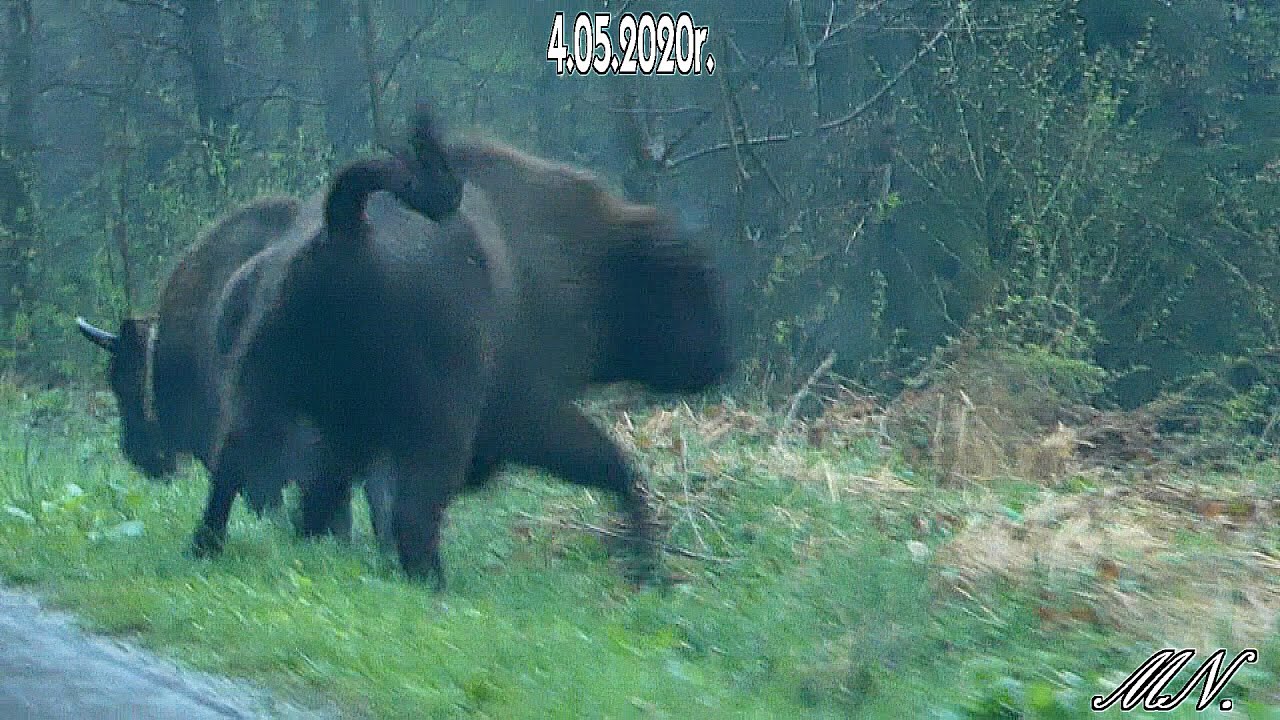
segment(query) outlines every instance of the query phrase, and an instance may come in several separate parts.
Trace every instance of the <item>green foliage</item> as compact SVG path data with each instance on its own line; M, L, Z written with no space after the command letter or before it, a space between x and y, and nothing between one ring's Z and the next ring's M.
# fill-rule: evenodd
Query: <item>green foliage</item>
M1122 108L1130 88L1141 84L1151 57L1146 41L1129 50L1087 55L1081 28L1073 22L1072 4L1038 3L996 10L973 22L1008 24L1009 32L971 36L938 60L935 91L913 107L912 121L922 141L934 148L918 172L933 190L930 200L952 210L948 219L976 230L959 238L976 245L965 246L937 231L938 241L967 262L991 291L969 307L974 314L967 326L976 332L1004 335L1016 344L1032 343L1050 347L1067 338L1093 344L1095 314L1115 310L1102 304L1117 289L1136 281L1123 265L1136 253L1149 262L1152 248L1131 231L1136 219L1126 196L1144 175L1144 163L1135 146L1134 121L1144 108ZM1150 269L1133 265L1132 274ZM1135 241L1140 247L1117 249ZM1060 348L1075 355L1080 348Z
M814 665L814 651L858 614L865 633L889 657L925 662L913 638L937 647L919 567L849 510L777 476L744 474L709 512L727 529L773 523L775 502L793 510L793 519L737 549L734 541L716 548L729 563L670 561L691 579L668 592L633 592L593 539L539 527L525 540L511 532L520 515L567 507L594 523L603 509L580 491L523 477L461 501L453 512L445 550L452 583L448 594L439 597L403 581L363 536L355 546L299 542L280 526L235 512L226 557L206 564L181 555L203 496L201 476L186 471L170 485L151 484L130 471L112 449L112 425L86 419L77 408L82 396L61 391L28 396L0 384L0 577L39 585L107 631L125 631L172 650L199 666L325 692L380 717L461 715L509 717L683 715L694 706L702 717L840 717L847 703L871 708L918 704L929 686L922 677L885 675L864 692L840 680L859 648L843 644ZM867 538L815 553L800 551L811 537ZM900 634L876 630L907 615L919 619ZM678 527L673 543L691 544L694 529ZM679 479L661 476L662 492L678 492Z
M86 202L67 202L48 213L46 234L68 252L42 252L32 263L43 292L27 302L10 327L0 329L0 368L17 366L28 379L61 381L81 375L101 357L80 338L70 319L83 314L109 327L127 311L120 260L112 240L112 225L127 222L134 283L138 285L137 314L151 309L159 284L177 258L216 217L234 205L268 194L306 195L321 186L333 164L332 153L315 131L306 129L266 147L249 143L238 129L232 128L218 143L208 138L189 144L169 161L156 179L138 188L127 188L129 218L119 219L119 208L111 199L121 179L116 170L107 171L86 183Z
M1209 460L1216 464L1246 463L1273 455L1280 442L1280 354L1274 350L1241 357L1224 357L1203 361L1207 368L1172 384L1148 409L1158 419L1160 431L1176 438L1185 459Z
M1075 308L1042 295L1027 297L1012 294L975 317L973 324L980 340L1015 347L1036 347L1064 358L1089 358L1098 339L1095 326L1090 320L1081 316Z
M1242 22L1237 23L1228 39L1228 52L1241 59L1246 66L1246 85L1249 89L1274 94L1280 91L1280 49L1273 40L1280 35L1280 15L1264 2L1246 2L1239 4Z
M1192 0L1175 6L1139 0L975 4L949 0L910 9L917 27L951 26L932 51L915 57L921 40L898 34L852 38L819 67L823 120L859 103L905 70L873 108L839 127L749 149L740 174L692 164L652 178L667 197L687 192L698 203L738 206L710 223L748 268L751 353L781 378L778 388L788 393L833 350L839 372L891 391L949 336L996 332L1068 357L1090 357L1114 373L1108 388L1127 405L1147 400L1222 356L1280 343L1280 192L1276 29L1280 14L1274 3ZM323 82L283 54L283 37L270 26L281 5L254 3L223 9L229 57L255 57L263 77L282 80L279 94L236 110L243 125L206 133L192 123L190 89L128 42L113 50L137 86L104 102L108 140L101 169L68 197L34 199L40 235L31 246L33 293L0 331L0 367L39 381L63 381L97 360L88 347L77 347L67 319L78 312L112 323L129 305L113 229L125 228L138 310L146 310L165 271L208 222L235 203L269 192L307 193L339 162L324 138ZM578 160L614 178L639 170L613 140L619 116L606 100L635 89L601 77L554 80L510 38L544 36L548 19L526 20L508 5L444 4L432 10L396 3L373 6L383 115L394 133L413 100L430 96L458 130L476 124L527 147ZM811 101L762 76L744 37L745 64L723 65L742 106L751 133L802 130L806 121L788 110ZM673 157L724 141L723 130L692 113L645 117L651 149L672 149ZM637 93L642 107L705 107L712 84L672 82ZM1058 347L1055 332L1099 351ZM985 327L991 323L1028 322L1028 328Z
M895 87L893 101L873 120L851 125L819 146L823 171L791 172L804 208L768 245L770 261L760 281L763 340L756 348L777 366L795 362L793 388L831 349L839 353L839 369L864 381L903 377L947 338L967 333L1101 364L1111 374L1103 380L1114 399L1133 406L1211 364L1212 358L1280 344L1280 175L1276 171L1280 150L1273 117L1280 111L1280 86L1271 76L1280 11L1265 3L1241 3L1232 18L1222 15L1220 5L1198 1L1168 8L1135 0L1115 3L1039 1L1013 4L944 3L935 7L937 24L954 16L960 28L985 30L954 32L910 72L912 88ZM891 175L861 159L887 114L894 143Z
M219 215L231 208L265 195L283 194L305 196L318 189L332 168L333 160L331 149L313 132L305 129L268 147L250 145L237 128L231 128L225 135L204 139L189 145L169 162L156 180L147 184L139 199L139 216L145 233L138 243L147 262L148 276L159 279L163 270Z
M1128 673L1121 671L1105 673L1097 663L1083 675L1063 670L1046 677L1035 677L1014 659L992 657L979 660L966 669L970 674L970 687L977 689L955 715L970 720L995 720L1022 718L1053 720L1083 720L1090 717L1155 719L1165 717L1190 720L1199 717L1229 718L1243 710L1248 718L1273 718L1276 712L1271 696L1280 678L1274 667L1266 667L1265 662L1241 667L1218 699L1232 699L1236 712L1221 712L1214 702L1204 711L1194 710L1205 681L1194 688L1186 701L1170 712L1147 712L1140 707L1130 711L1122 711L1117 703L1102 713L1091 712L1088 705L1093 696L1106 696ZM1134 670L1158 648L1110 651L1117 665ZM1200 653L1166 688L1165 694L1177 695L1207 656ZM1274 647L1264 651L1263 657L1276 655ZM1234 657L1229 650L1226 663ZM1086 666L1087 662L1071 664L1075 666Z
M1093 357L1093 348L1097 341L1096 330L1090 321L1080 317L1074 308L1055 302L1044 296L1025 298L1011 294L1001 303L976 316L972 325L976 330L970 341L973 347L996 351L1003 370L1044 384L1056 401L1068 404L1090 404L1103 397L1114 374L1097 365Z

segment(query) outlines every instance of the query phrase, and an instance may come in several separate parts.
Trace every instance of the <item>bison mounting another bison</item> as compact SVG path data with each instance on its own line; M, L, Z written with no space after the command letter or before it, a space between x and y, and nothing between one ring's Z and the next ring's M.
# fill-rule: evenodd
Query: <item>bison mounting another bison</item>
M441 144L428 113L421 108L411 124L410 149L388 158L357 161L338 171L326 190L306 202L282 199L260 201L225 217L185 258L164 287L156 320L126 320L116 336L80 322L85 335L113 353L109 379L122 411L122 450L148 475L166 472L179 452L193 453L210 469L209 496L192 548L200 556L219 552L237 493L259 508L277 497L294 454L307 459L299 481L303 535L332 531L348 523L353 479L379 461L393 468L388 531L407 575L445 584L438 546L442 512L458 492L484 484L508 462L538 468L574 483L613 491L625 514L639 578L651 572L657 553L646 482L621 449L573 403L592 384L631 380L658 391L697 391L722 379L731 365L722 282L708 256L680 236L671 217L653 207L626 202L583 171L485 140Z

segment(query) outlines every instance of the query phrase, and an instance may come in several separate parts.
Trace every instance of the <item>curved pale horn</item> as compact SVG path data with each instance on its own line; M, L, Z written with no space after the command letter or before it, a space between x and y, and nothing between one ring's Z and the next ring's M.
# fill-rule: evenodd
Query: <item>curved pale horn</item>
M115 352L118 339L117 335L96 327L89 323L81 317L76 317L76 323L78 328L85 337L96 345L111 352Z

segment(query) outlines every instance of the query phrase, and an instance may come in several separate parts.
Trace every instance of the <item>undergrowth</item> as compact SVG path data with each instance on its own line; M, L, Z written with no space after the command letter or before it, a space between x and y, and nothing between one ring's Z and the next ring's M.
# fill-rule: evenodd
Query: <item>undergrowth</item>
M1074 613L1073 599L1089 573L1052 572L1030 584L1003 577L979 581L937 561L939 551L987 514L1012 512L997 495L944 487L905 466L873 436L846 437L837 449L811 446L803 433L779 434L768 418L724 402L633 410L595 409L649 469L669 532L665 586L637 591L627 586L599 534L612 526L608 499L541 477L517 473L453 505L443 539L449 590L439 595L407 582L375 548L363 514L354 543L299 541L282 522L235 511L224 558L198 562L182 554L204 497L204 472L190 466L164 486L135 474L116 452L111 403L102 393L63 390L35 393L0 384L0 576L76 613L94 630L123 636L206 670L256 679L291 697L324 696L355 717L930 718L1089 717L1088 697L1109 688L1160 644L1157 639ZM1249 717L1268 717L1278 667L1273 653L1227 689Z

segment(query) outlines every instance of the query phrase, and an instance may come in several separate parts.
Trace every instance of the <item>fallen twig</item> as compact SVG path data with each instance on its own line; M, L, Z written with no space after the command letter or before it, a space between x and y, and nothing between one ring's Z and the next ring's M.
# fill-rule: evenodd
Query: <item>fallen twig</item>
M515 514L521 518L532 521L549 524L560 529L589 532L596 535L617 539L623 539L628 537L623 533L587 523L532 515L522 511ZM668 553L693 559L719 563L730 563L731 559L696 552L656 540L648 541L661 547L664 551Z
M798 411L799 405L803 398L808 395L815 383L830 370L836 360L836 353L832 350L791 398L787 411L784 417L782 428L784 430L792 424Z

